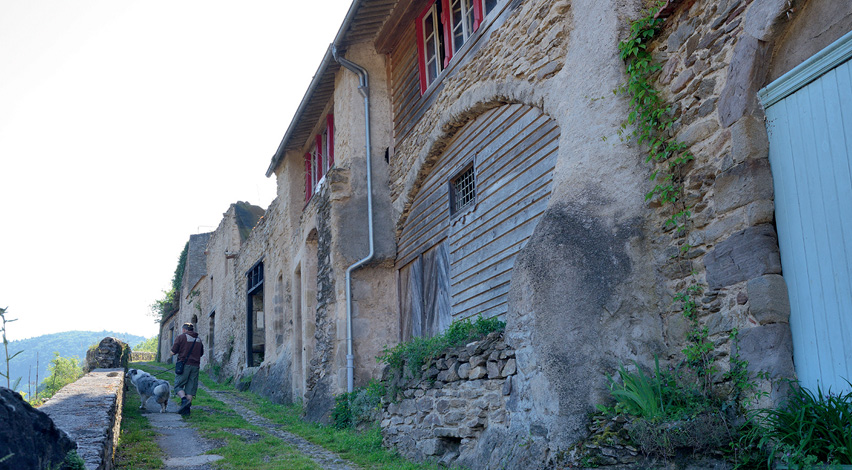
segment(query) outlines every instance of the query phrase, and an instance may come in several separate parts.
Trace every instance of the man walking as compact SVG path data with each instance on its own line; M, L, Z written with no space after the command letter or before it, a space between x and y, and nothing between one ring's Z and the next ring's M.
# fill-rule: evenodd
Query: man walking
M171 349L172 356L178 355L178 362L183 362L183 371L178 370L180 366L176 365L175 390L181 401L178 413L184 415L189 415L192 399L197 393L200 364L200 359L203 355L204 349L192 323L183 323L182 328L182 334L177 337Z

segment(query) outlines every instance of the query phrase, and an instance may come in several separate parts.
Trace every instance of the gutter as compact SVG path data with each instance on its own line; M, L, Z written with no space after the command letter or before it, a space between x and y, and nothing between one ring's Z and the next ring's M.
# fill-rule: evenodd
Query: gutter
M362 67L338 55L336 43L330 48L336 61L359 77L359 85L358 89L364 99L365 126L367 201L367 210L369 249L368 255L347 268L345 281L346 299L347 359L347 392L352 393L354 389L354 360L353 347L351 273L374 258L375 251L372 194L372 171L370 119L369 104L369 84L367 71ZM353 5L341 30L345 31L347 23L351 20L352 13L360 2L356 0ZM340 32L335 41L340 40Z

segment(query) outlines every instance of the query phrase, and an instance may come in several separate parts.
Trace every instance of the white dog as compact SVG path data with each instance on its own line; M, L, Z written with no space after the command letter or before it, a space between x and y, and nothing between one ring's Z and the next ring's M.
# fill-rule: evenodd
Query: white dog
M168 402L170 393L169 381L159 379L148 373L137 369L130 369L125 376L132 382L140 396L141 400L140 409L144 409L146 403L149 398L155 397L157 402L161 405L161 413L165 413Z

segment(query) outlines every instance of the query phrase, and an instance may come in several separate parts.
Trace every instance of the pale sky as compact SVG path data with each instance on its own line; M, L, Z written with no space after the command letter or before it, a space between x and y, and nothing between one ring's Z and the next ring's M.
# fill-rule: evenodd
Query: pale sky
M20 319L6 327L10 341L67 330L110 330L152 337L158 331L148 307L168 287L180 252L191 234L214 230L230 204L242 199L266 208L275 196L275 181L263 175L324 53L344 18L351 0L284 1L88 0L0 0L0 263L0 307L10 307L7 317Z

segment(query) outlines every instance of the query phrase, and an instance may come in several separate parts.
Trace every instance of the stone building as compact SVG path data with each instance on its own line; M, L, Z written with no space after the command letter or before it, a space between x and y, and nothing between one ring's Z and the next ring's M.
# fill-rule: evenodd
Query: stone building
M238 202L229 206L215 232L191 235L188 241L187 258L179 296L179 309L161 321L160 330L160 358L168 358L173 341L181 332L181 325L187 322L194 324L206 347L205 355L202 359L202 366L206 366L217 352L221 357L235 340L231 336L238 330L229 325L220 329L220 348L216 349L216 313L221 322L233 324L242 312L235 307L235 279L240 278L234 274L234 261L243 244L264 213L263 209L245 202Z
M766 372L764 387L777 400L779 379L798 376L806 384L843 386L839 378L852 375L852 322L841 313L851 307L852 217L848 203L852 187L848 148L852 148L852 102L849 58L852 53L852 3L827 0L670 0L660 13L665 26L649 47L663 68L653 79L676 119L671 131L695 156L683 175L684 203L691 213L688 233L674 237L666 222L672 216L647 199L653 167L644 162L643 146L621 135L629 111L627 97L613 93L626 79L617 44L628 36L628 20L641 16L643 1L536 0L355 0L319 67L266 173L277 179L278 195L254 230L239 244L221 246L222 226L211 236L207 250L211 287L199 302L208 317L216 364L234 376L253 375L252 388L282 401L304 399L310 419L324 419L336 395L379 374L374 357L387 344L442 331L453 321L481 315L505 318L513 368L500 422L478 423L475 438L459 427L401 449L410 456L440 458L452 448L454 462L478 468L521 467L549 457L584 436L586 413L607 399L606 375L621 363L678 359L690 326L671 299L691 282L702 287L697 311L720 360L730 356L732 331L752 372ZM224 254L232 268L217 292L210 267ZM429 424L403 424L424 430Z

